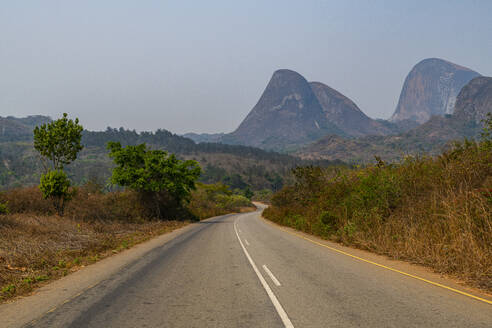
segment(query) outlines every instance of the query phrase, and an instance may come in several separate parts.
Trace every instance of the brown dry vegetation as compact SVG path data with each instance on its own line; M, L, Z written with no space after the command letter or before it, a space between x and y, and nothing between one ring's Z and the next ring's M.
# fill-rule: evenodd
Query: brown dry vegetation
M440 273L452 275L487 291L492 291L492 148L490 143L466 142L437 157L414 158L410 157L398 164L389 165L381 162L376 165L355 170L318 168L314 167L299 169L295 172L296 183L283 189L272 198L272 206L264 212L265 217L275 222L323 237L393 257L428 266Z
M0 301L29 292L45 281L61 277L84 266L160 234L168 232L185 225L186 221L152 221L141 223L131 223L112 221L87 223L71 219L54 216L42 216L26 214L15 214L0 217L0 282Z
M10 214L0 216L0 302L29 292L46 281L61 277L84 266L158 235L174 230L187 224L194 218L203 219L212 216L252 209L252 204L244 197L231 194L225 186L209 186L201 185L193 193L190 201L185 208L180 211L189 220L157 220L147 217L136 193L131 191L104 193L95 184L77 188L74 199L67 204L64 218L57 216L50 201L43 199L38 187L16 189L0 194L0 204L7 203Z

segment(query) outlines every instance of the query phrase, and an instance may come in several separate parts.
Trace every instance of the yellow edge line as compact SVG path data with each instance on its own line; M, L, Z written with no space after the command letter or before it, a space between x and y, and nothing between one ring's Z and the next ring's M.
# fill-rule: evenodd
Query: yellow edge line
M294 235L310 242L329 249L336 252L353 258L385 269L416 279L448 290L492 305L492 301L458 290L426 279L421 277L410 274L387 266L365 259L351 254L335 248L329 246L306 237L298 233L293 232L288 230L265 219L264 221L275 227L292 235Z

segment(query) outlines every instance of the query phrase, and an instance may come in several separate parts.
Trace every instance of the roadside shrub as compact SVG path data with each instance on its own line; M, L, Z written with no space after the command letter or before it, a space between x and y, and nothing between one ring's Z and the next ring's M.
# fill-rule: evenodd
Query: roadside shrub
M256 191L253 196L251 200L258 201L265 203L271 203L272 191L268 189L261 189L263 190Z
M66 204L64 211L66 217L85 222L104 221L140 222L157 219L145 208L145 204L141 202L140 193L130 190L103 193L100 189L89 183L79 187L72 187L71 192L73 196L72 201ZM191 193L190 201L186 204L180 212L165 212L161 214L165 217L175 217L179 220L192 220L201 219L233 212L239 212L248 208L253 210L254 206L245 196L232 194L227 186L220 184L211 185L199 184L198 188ZM0 194L0 203L8 203L10 213L24 213L38 215L50 215L56 213L49 199L44 199L39 187L28 187L9 190Z
M41 175L40 183L39 187L45 199L50 199L52 202L55 209L60 216L63 216L65 205L67 201L71 200L73 193L69 191L70 186L71 184L65 172L61 170L53 170Z
M0 201L0 215L4 214L8 214L9 213L9 209L8 208L7 203L1 203Z
M337 220L338 222L337 216L332 213L329 211L324 211L320 214L319 219L319 221L323 224L327 226L333 226L333 227L337 225Z
M264 211L264 216L272 221L337 241L429 266L442 273L452 274L468 281L476 286L492 291L492 149L488 143L465 140L437 157L407 157L399 163L389 165L379 160L375 165L353 169L303 167L294 171L295 183L287 186L272 196L272 205Z
M187 207L196 217L201 219L207 217L220 215L233 212L239 212L246 208L253 209L254 205L243 195L233 194L229 187L221 183L213 184L207 184L197 183L197 188L191 195L191 197Z

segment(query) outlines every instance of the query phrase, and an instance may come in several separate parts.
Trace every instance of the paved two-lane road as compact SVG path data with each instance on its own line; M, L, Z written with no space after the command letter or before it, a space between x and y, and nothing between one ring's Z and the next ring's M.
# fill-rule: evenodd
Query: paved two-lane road
M290 234L264 222L258 212L223 216L197 224L172 240L154 249L88 290L39 318L29 326L36 327L262 327L477 327L492 327L492 305L473 299L335 252Z

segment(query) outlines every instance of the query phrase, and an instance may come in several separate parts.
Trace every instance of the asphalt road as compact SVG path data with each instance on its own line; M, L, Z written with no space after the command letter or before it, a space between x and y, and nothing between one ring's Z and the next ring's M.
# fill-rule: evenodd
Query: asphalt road
M281 230L263 221L259 212L222 216L196 225L163 245L156 247L95 286L39 318L27 327L245 327L482 327L492 328L492 305L426 283L332 251Z

